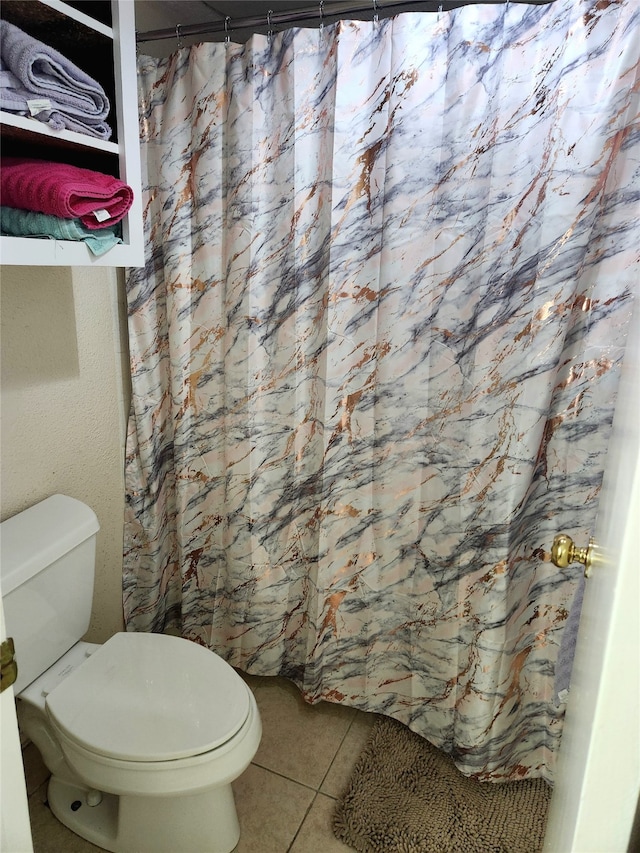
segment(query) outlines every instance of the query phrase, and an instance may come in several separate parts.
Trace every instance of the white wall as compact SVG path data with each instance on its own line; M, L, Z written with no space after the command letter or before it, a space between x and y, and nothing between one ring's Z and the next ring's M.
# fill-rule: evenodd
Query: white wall
M199 23L203 21L207 22L220 17L198 0L135 0L135 8L136 30L140 32L168 28L175 29L177 24ZM158 57L167 57L176 50L178 46L177 34L175 38L150 42L144 42L140 47L140 52L146 55ZM181 46L186 46L203 41L204 37L201 35L192 37L180 37Z
M0 516L3 520L54 493L63 493L84 501L95 510L101 526L97 546L96 583L92 618L87 640L100 643L122 628L122 564L124 428L128 391L123 375L126 363L123 324L118 307L123 288L121 274L112 268L8 267L1 268L0 291L1 334L0 435Z

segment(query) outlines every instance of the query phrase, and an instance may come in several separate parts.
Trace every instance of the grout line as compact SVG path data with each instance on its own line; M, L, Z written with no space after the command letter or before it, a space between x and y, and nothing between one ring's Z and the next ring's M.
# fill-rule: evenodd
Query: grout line
M252 764L257 767L282 778L308 790L313 792L314 794L323 793L317 788L312 785L305 783L284 774L271 768L254 761ZM331 795L325 794L332 799L337 799Z
M333 766L340 751L343 746L348 735L356 719L356 715L354 714L344 735L339 744L326 772L323 777L317 790L319 794L323 785ZM331 799L337 799L333 795Z
M300 833L303 826L320 792L316 792L299 825L287 849L286 853L290 853L291 850L296 841L297 838Z
M317 787L307 783L301 782L281 772L275 770L254 760L252 764L278 776L315 792L316 794L321 793L335 801L336 797L320 790L329 773L355 721L357 714L353 714L348 726L336 749L329 765L325 773L321 779Z

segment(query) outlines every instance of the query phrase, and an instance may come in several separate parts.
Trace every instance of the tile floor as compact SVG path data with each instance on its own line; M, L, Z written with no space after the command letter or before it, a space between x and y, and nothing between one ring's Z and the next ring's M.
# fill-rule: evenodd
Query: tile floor
M344 853L352 849L335 839L331 829L331 818L335 801L348 781L352 767L366 741L376 716L325 702L312 707L303 702L297 688L285 679L246 676L254 693L262 717L263 733L261 744L252 765L233 785L241 829L241 837L235 853ZM30 744L25 750L25 762L34 846L34 853L96 853L99 849L70 832L55 819L46 805L46 771L34 746ZM193 853L186 849L175 853Z

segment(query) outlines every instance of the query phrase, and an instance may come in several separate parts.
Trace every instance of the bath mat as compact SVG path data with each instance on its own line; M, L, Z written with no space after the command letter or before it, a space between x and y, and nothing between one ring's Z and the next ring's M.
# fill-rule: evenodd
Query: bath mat
M468 779L456 768L451 759L400 723L387 717L380 717L373 727L369 740L357 761L351 779L334 812L333 829L337 838L361 853L538 853L543 841L551 789L542 779L495 784Z

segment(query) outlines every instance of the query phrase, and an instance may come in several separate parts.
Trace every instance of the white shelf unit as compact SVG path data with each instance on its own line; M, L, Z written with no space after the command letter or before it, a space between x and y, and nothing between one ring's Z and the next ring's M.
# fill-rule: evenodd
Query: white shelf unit
M55 266L140 266L144 264L135 31L134 0L120 0L67 3L60 0L4 0L0 6L0 16L71 59L75 64L103 85L112 104L107 121L113 129L112 139L107 142L84 134L68 131L54 131L36 119L0 111L0 130L3 154L55 160L114 175L133 188L134 200L126 218L122 221L123 241L101 256L95 257L83 242L57 240L42 238L0 237L0 263L4 265ZM75 41L73 57L65 50L70 39Z

